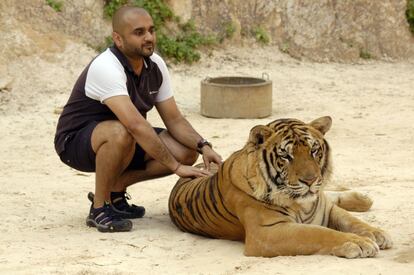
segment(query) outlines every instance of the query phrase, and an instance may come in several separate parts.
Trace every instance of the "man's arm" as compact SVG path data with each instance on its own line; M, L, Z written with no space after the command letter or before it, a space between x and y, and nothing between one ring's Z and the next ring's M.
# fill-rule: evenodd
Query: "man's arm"
M166 100L155 104L156 107L165 125L169 132L177 141L191 149L196 150L197 148L197 142L202 139L201 135L197 133L188 121L186 120L178 109L178 108L173 97Z
M190 176L201 176L206 175L206 172L194 168L190 166L186 166L182 165L177 161L157 135L152 127L138 111L133 104L128 96L113 96L104 101L104 102L116 116L147 154L167 167L178 175L183 177Z
M155 104L156 107L164 123L172 137L182 144L192 149L197 150L197 144L202 138L201 136L191 125L183 116L179 110L173 97L166 100ZM209 163L214 162L220 164L222 160L221 156L217 154L214 150L208 146L203 146L201 150L202 151L204 163L208 171L209 169Z

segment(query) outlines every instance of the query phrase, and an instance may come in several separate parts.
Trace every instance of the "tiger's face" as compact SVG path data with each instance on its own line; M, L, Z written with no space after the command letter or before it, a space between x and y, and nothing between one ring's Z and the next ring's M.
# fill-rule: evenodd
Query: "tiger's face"
M329 154L329 148L328 144L324 138L324 134L329 130L332 120L328 117L322 117L308 124L302 122L294 119L283 119L277 120L265 126L256 126L251 131L250 138L251 144L254 144L255 148L257 166L256 169L264 181L256 182L254 194L257 198L272 204L285 205L289 205L294 201L297 203L302 204L315 201L328 176L330 171Z

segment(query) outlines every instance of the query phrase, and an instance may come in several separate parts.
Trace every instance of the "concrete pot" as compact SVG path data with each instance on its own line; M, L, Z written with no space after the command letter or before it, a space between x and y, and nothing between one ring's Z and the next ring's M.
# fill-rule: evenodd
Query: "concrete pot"
M207 78L201 81L201 115L216 118L262 118L271 115L272 111L272 82L268 79L248 77L226 76L228 77Z

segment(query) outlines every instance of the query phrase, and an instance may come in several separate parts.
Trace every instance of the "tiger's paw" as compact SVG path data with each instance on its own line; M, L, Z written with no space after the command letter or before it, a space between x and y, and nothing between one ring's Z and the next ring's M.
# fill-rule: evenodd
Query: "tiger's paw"
M339 257L352 258L360 258L373 257L379 252L379 248L377 244L372 240L370 238L357 236L358 235L352 235L346 242L339 246L333 248L332 254Z
M374 229L367 230L358 234L358 235L367 237L376 242L380 249L388 249L392 247L393 246L393 242L389 234L382 230L377 228L372 228Z

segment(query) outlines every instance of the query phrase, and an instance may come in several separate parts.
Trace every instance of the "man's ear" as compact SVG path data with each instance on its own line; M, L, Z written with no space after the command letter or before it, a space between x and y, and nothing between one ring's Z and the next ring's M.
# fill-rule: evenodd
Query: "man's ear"
M123 43L121 35L116 32L112 32L112 37L114 44L118 47L116 48L122 49L123 47Z
M261 144L262 144L273 134L273 130L269 127L261 125L257 125L251 129L249 137L249 142L254 144L257 149Z
M323 116L325 117L321 117L312 121L309 125L321 132L323 135L330 129L332 124L332 120L331 117L327 116Z

